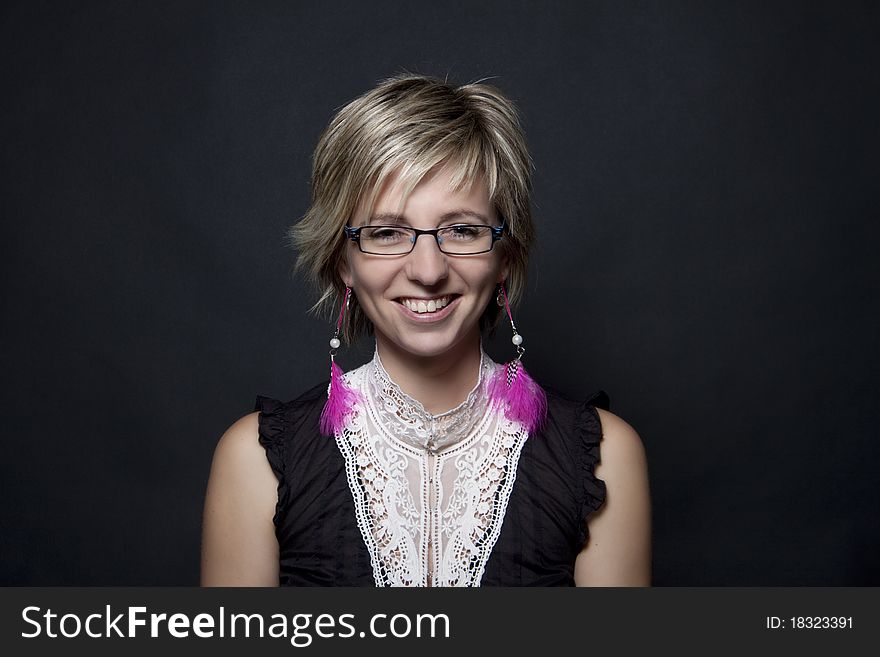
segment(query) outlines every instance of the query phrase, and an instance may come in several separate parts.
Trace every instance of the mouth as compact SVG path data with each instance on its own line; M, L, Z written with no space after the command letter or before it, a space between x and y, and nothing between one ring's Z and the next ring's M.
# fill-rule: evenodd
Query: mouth
M422 321L432 321L441 319L449 315L458 304L461 294L456 293L427 299L422 299L407 297L395 298L395 302L408 317Z

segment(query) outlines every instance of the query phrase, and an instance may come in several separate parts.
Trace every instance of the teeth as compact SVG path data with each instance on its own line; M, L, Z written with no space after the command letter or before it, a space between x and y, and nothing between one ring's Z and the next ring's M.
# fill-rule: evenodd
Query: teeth
M450 296L446 296L436 299L432 299L426 302L423 300L416 300L402 299L402 303L409 309L414 312L420 313L433 313L449 304L450 300Z

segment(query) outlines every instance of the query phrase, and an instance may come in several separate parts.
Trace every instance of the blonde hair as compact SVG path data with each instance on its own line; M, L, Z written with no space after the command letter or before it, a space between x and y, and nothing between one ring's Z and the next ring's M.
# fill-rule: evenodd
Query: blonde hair
M516 303L524 291L529 251L535 238L531 209L531 178L532 164L515 105L494 86L477 82L457 87L437 78L406 73L387 79L339 110L320 137L314 153L311 186L311 204L305 215L287 231L290 244L299 252L293 273L303 271L318 293L318 299L309 312L335 320L345 287L339 273L346 243L343 228L361 206L371 211L383 184L394 174L402 185L405 198L426 174L439 165L448 165L454 171L452 185L457 190L484 176L492 203L507 223L506 234L496 245L508 259L509 270L505 286L511 306ZM351 344L364 332L373 334L373 327L353 296L340 337ZM502 311L493 298L480 318L480 331L493 335Z

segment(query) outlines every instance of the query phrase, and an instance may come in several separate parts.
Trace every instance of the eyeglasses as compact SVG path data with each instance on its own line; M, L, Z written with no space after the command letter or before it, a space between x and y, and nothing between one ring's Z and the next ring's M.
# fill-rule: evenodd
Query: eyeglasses
M441 252L451 255L472 255L491 251L495 242L501 239L506 227L506 220L502 219L501 226L465 224L461 223L442 228L425 230L402 226L382 226L343 227L346 237L357 243L361 252L376 255L404 255L413 251L419 235L428 234L434 237Z

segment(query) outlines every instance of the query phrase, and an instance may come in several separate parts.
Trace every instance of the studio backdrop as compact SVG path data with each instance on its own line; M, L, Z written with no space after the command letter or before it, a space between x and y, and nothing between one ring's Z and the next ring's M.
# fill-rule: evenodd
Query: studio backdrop
M330 323L306 314L315 297L291 272L296 254L285 243L286 231L308 208L311 151L334 110L383 79L405 70L495 84L518 103L535 162L534 195L538 236L525 297L516 310L517 326L528 339L529 373L577 399L605 389L614 411L637 429L647 450L653 506L654 582L661 586L879 585L878 394L878 81L878 10L875 3L361 2L104 2L81 3L6 2L2 11L3 417L3 455L0 461L0 583L7 585L192 585L198 583L201 513L213 449L228 425L253 410L256 394L289 400L327 378ZM374 343L368 340L339 354L345 370L369 360ZM509 335L502 329L485 347L495 361L509 358Z

